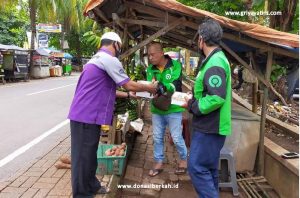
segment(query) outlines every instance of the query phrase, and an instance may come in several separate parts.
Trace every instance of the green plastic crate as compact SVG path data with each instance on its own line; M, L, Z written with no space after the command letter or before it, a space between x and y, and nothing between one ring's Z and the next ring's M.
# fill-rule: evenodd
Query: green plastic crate
M114 156L116 157L110 156L106 156L105 153L106 150L113 147L113 146L117 146L119 145L107 144L99 144L99 146L97 152L97 163L98 161L97 171L96 173L100 175L122 175L124 168L126 155L127 153L127 145L126 147L124 156Z

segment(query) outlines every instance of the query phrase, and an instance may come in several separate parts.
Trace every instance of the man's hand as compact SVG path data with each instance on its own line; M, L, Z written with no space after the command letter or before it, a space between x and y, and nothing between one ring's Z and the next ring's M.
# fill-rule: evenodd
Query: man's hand
M135 92L131 92L130 90L129 94L130 98L137 99L141 97L136 96L136 93Z
M145 85L144 85L149 93L154 94L157 92L158 81L153 82L151 84Z
M185 101L186 102L182 105L181 106L181 107L186 108L188 108L188 104L189 102L193 97L192 92L188 92L187 94L188 95L184 97Z

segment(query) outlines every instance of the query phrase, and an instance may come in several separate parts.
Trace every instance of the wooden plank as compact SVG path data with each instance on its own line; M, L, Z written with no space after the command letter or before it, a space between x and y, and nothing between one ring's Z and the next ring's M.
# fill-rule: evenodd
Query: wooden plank
M185 43L182 43L180 40L173 38L170 37L166 34L162 36L161 35L160 40L165 41L176 46L178 46L182 47L186 49L188 49L192 51L197 52L197 49L190 46ZM148 34L153 34L154 32L154 30L148 28L146 29L145 27L145 33Z
M187 37L180 34L177 30L173 29L174 30L170 30L165 36L171 37L175 39L180 41L186 45L190 46L188 45L192 44L192 40L190 38L192 37ZM158 28L152 27L149 27L147 28L155 31L161 30Z
M269 44L264 43L264 42L249 38L242 38L239 36L233 34L227 33L223 33L223 37L230 40L244 44L245 44L252 47L257 48L261 50L266 51L272 50L274 53L286 56L297 59L299 59L299 57L298 53L292 52L278 47L274 47Z
M151 8L153 7L143 5L138 3L133 2L125 1L125 6L129 7L130 8L134 9L138 12L141 13L141 12L149 15L157 17L161 19L165 19L166 14L165 11L162 11L156 8ZM198 30L199 25L190 21L186 21L184 25L183 23L184 26L189 27L193 29ZM179 18L174 16L169 13L168 14L168 23L173 22L179 19L181 18Z
M125 27L121 22L120 18L119 17L116 13L112 13L112 17L115 22L125 31L126 28ZM126 32L130 38L134 40L135 38L134 37L130 32L126 31Z
M156 21L142 20L131 19L127 18L120 19L121 21L121 22L130 24L143 25L147 26L160 27L165 27L166 25L165 23Z
M109 20L101 10L97 8L94 9L96 13L101 19L107 23L111 22Z
M181 24L187 20L184 18L180 18L180 19L174 22L163 28L145 40L139 43L139 44L132 48L127 51L120 56L120 58L121 60L127 57L133 53L137 50L153 41L155 39L163 35L167 32Z
M264 144L266 153L267 153L274 158L291 171L298 176L299 176L299 159L285 159L280 156L283 154L288 152L290 152L273 142L269 139L266 137L265 136Z

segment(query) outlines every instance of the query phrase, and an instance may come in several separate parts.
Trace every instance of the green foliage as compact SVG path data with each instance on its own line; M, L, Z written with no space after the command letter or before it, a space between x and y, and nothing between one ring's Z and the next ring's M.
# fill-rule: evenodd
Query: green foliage
M293 31L292 29L291 33L298 34L299 34L299 4L298 2L295 14L293 21L292 27Z
M275 64L273 65L272 66L272 70L270 80L271 78L271 83L273 83L277 81L281 76L285 76L286 74L286 70L287 70L286 68L276 64Z
M13 44L19 46L23 46L24 41L26 41L26 31L29 27L29 22L28 15L25 9L26 9L26 4L23 4L23 7L21 7L21 10L17 10L16 6L7 7L0 12L0 43L3 44Z
M246 4L251 1L241 0L234 0L230 1L220 0L176 0L186 5L207 11L229 18L241 21L250 22L249 19L251 18L253 22L262 25L269 26L269 16L253 16L253 17L233 15L226 15L227 11L264 11L265 9L265 4L266 0L253 0L251 6ZM292 29L291 33L299 34L299 2L297 2L295 15L293 19ZM272 3L278 4L278 8L275 10L269 10L272 11L283 11L285 6L289 6L284 4L285 0L276 0ZM276 29L280 29L278 26Z
M68 33L68 41L70 49L67 51L71 54L76 56L77 57L81 56L84 57L90 57L94 54L97 49L93 46L90 45L83 40L83 35L85 34L81 32L77 33L76 31L71 31L69 35ZM80 50L80 52L79 52L79 48Z
M134 67L134 71L130 73L129 74L130 79L136 81L141 80L145 80L145 78L143 74L145 72L145 68L141 65L136 65L138 66Z
M177 0L180 2L186 5L200 9L207 11L223 16L225 16L225 12L228 11L242 11L246 10L245 5L245 3L241 0L234 0L230 1L220 0ZM226 17L234 19L243 21L247 21L247 16L228 15Z
M167 47L163 49L165 53L166 52L173 51L174 52L178 52L182 49L178 48L173 48Z

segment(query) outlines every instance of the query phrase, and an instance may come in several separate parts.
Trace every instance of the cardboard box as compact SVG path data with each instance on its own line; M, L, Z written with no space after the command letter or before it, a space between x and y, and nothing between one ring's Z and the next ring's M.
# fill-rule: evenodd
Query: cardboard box
M149 92L136 92L136 96L144 98L153 98L153 94L152 96ZM137 81L139 83L146 84L150 84L153 82L147 81Z

